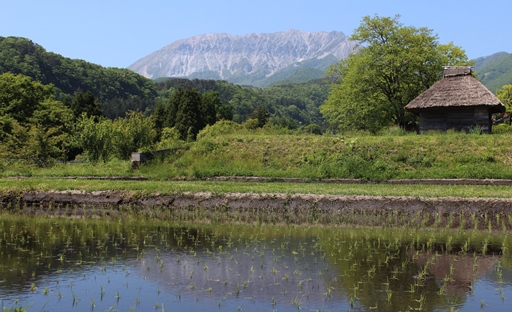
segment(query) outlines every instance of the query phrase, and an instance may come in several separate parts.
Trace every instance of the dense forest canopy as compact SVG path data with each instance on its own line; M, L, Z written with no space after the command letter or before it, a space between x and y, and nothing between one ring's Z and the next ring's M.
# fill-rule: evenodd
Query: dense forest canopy
M230 105L233 110L233 120L240 123L245 122L256 108L263 107L270 113L271 119L276 122L283 123L297 127L313 124L324 126L324 122L319 110L319 106L326 100L332 85L326 79L313 80L308 82L292 84L283 84L265 88L253 88L234 85L225 81L177 78L157 79L156 87L160 95L168 97L174 90L192 88L202 93L209 91L218 91L221 102Z

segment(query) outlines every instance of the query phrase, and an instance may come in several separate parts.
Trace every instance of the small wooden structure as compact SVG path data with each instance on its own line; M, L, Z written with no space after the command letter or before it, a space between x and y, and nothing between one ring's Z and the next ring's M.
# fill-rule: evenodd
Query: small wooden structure
M152 159L157 156L164 155L168 154L174 151L173 149L166 149L164 150L158 150L150 152L132 152L131 157L132 168L137 168L141 165L146 161Z
M492 133L492 113L505 112L505 107L496 96L471 74L471 67L463 66L450 66L445 68L443 78L417 97L406 106L405 109L419 116L419 131L422 133L431 130L438 130L445 131L451 129L468 132L471 129L478 128L483 133Z

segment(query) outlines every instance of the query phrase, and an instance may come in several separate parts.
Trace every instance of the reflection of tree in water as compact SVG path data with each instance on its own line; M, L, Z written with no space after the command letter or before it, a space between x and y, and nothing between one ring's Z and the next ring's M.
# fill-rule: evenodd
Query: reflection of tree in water
M347 232L333 235L326 235L320 240L330 261L338 271L339 277L335 286L344 289L349 295L354 308L373 309L380 311L402 311L420 308L427 311L442 310L454 305L459 305L464 302L471 289L470 287L477 277L483 276L488 270L494 266L497 260L491 256L479 256L475 259L472 253L467 255L461 255L459 250L452 249L450 253L428 252L414 249L412 242L402 241L398 237L378 235L370 235L355 231L354 233Z
M4 220L0 222L0 233L4 234L0 242L0 289L4 289L6 293L17 291L26 291L31 288L31 284L48 275L58 274L63 271L73 269L78 269L112 263L114 261L120 262L139 257L144 248L152 247L181 249L196 248L197 242L207 237L208 233L194 229L175 227L160 227L130 223L125 224L88 220L38 220L20 222Z
M457 296L464 296L471 292L473 283L478 279L486 275L496 264L499 260L494 256L478 256L474 255L448 254L422 253L417 254L413 251L408 255L422 268L428 265L426 278L430 279L434 279L439 283L446 281L445 292L450 295Z

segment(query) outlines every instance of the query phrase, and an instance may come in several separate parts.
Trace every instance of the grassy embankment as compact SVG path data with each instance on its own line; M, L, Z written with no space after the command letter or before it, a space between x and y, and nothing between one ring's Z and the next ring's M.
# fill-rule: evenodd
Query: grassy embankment
M313 183L318 179L360 179L364 181L377 181L401 179L512 179L512 146L507 144L510 134L483 135L450 133L446 134L408 135L391 134L375 136L359 135L341 136L279 135L262 132L237 132L233 134L221 134L210 132L216 135L203 135L197 142L175 144L175 152L161 160L155 160L137 169L132 169L130 161L114 161L104 164L58 164L50 168L42 169L25 167L6 163L0 171L1 176L31 176L26 180L1 179L0 189L6 190L23 189L76 189L93 190L108 189L156 192L210 191L215 193L230 192L259 192L379 195L511 197L510 187L486 186L441 186L365 184L335 185ZM172 182L163 180L174 178L204 178L216 176L254 176L276 178L300 178L310 183L303 184L297 183ZM142 176L152 181L98 181L58 179L65 176Z

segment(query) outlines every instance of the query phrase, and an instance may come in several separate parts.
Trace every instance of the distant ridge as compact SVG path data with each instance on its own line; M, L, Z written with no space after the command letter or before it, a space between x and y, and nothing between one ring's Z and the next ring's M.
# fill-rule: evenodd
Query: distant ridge
M508 84L512 84L512 53L499 52L489 56L477 58L475 61L474 71L477 72L477 76L486 87L494 93L504 85Z
M281 80L290 80L298 82L321 77L328 66L348 56L357 45L341 32L336 31L328 32L307 32L296 30L290 30L273 33L257 33L240 36L225 34L207 34L176 41L149 55L137 61L128 68L146 77L154 79L161 77L182 77L206 79L222 79L233 83L257 86L266 86Z

